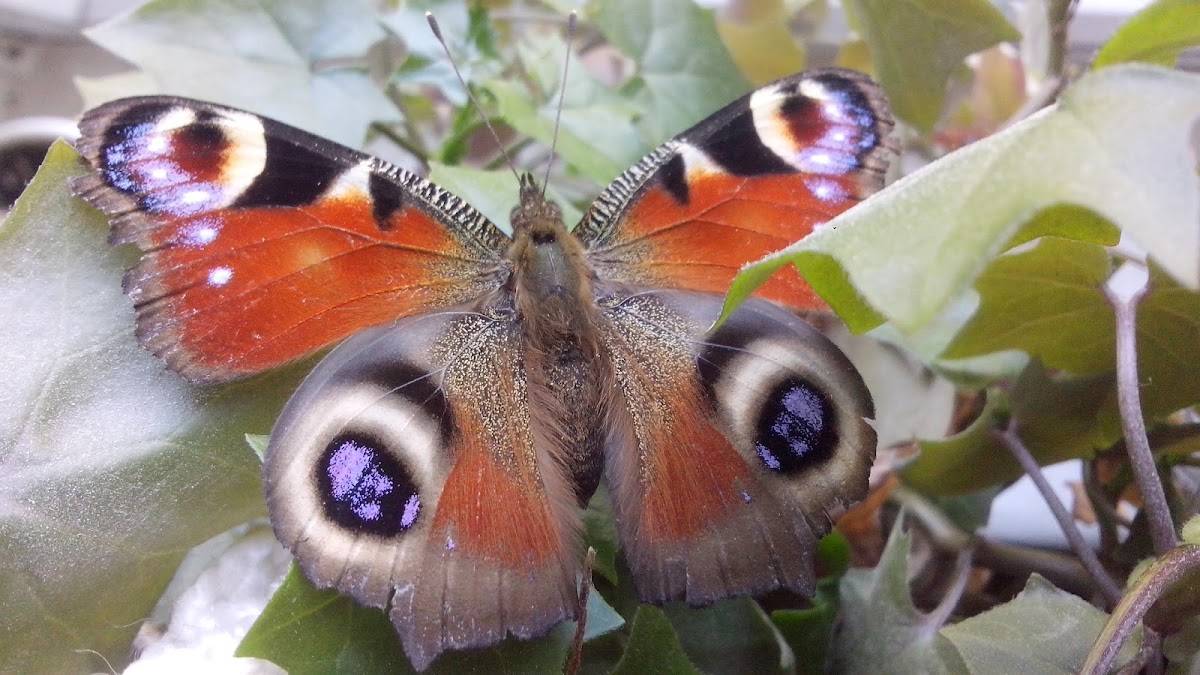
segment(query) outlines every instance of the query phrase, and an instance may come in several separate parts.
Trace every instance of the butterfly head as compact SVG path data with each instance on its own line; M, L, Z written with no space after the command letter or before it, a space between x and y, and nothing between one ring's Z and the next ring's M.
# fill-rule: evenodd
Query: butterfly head
M513 230L514 240L524 237L531 237L543 243L559 239L567 234L560 207L545 198L543 189L539 187L531 174L527 173L521 176L520 182L519 203L510 213L510 220Z
M583 246L565 227L560 206L546 199L532 175L525 174L521 179L519 204L510 212L514 239L506 254L513 271L512 284L518 313L531 323L531 332L541 334L584 331L590 315L590 284L593 274L587 262ZM534 327L548 317L555 317L545 331Z

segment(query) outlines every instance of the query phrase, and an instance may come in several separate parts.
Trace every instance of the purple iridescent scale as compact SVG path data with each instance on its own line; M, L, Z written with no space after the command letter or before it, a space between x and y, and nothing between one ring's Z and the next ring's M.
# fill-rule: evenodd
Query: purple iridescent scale
M414 525L421 512L421 502L411 477L401 464L377 449L378 444L367 438L341 437L330 443L318 467L318 479L326 513L335 520L348 527L381 535L393 535L406 531Z

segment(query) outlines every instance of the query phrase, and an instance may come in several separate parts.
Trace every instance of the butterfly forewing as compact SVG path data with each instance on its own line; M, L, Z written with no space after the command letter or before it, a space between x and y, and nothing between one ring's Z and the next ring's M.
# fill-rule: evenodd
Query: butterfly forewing
M267 498L277 536L294 553L308 577L321 587L334 587L371 606L388 607L410 658L422 670L442 651L491 645L511 634L523 638L541 635L563 619L574 617L580 521L574 486L533 435L517 326L510 320L468 310L428 314L362 332L338 347L310 374L282 413L272 434L264 473Z
M575 230L589 248L589 260L603 278L632 284L725 293L741 266L794 243L881 187L888 159L894 150L888 138L893 123L881 93L868 77L849 71L832 69L799 74L776 82L741 98L655 150L616 180L598 198ZM775 275L757 291L757 295L798 308L820 308L826 306L790 266Z
M80 122L79 151L96 170L73 184L76 192L113 217L113 244L134 243L146 253L126 277L126 290L137 307L139 340L182 374L197 382L236 379L285 363L373 325L470 300L500 284L497 265L507 237L465 203L420 178L358 152L274 121L208 103L164 96L117 100L88 112Z

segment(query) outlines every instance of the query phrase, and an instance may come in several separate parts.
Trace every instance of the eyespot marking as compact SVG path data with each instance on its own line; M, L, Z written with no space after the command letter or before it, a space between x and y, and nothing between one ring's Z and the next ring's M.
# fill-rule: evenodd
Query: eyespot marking
M777 385L760 412L754 445L758 457L767 468L778 473L789 474L804 470L831 457L838 444L835 412L827 396L809 383L797 378L788 378Z
M422 503L412 477L403 465L386 452L378 440L358 434L343 434L329 442L316 467L316 475L321 502L328 517L345 529L382 536L394 536L409 531L421 515Z

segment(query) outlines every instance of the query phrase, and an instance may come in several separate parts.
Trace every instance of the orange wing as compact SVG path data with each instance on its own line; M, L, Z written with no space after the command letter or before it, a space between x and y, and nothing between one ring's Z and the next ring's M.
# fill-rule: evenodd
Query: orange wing
M887 137L894 124L880 90L868 78L852 71L828 69L785 78L736 101L659 148L621 175L596 201L575 231L589 248L589 259L603 278L634 284L724 293L741 266L790 245L881 187L886 164L894 150ZM756 294L800 309L826 306L791 266L763 285Z
M298 358L367 327L474 298L500 284L499 254L508 238L480 214L427 181L368 156L271 120L207 103L168 97L123 99L89 111L81 121L78 149L95 171L72 184L77 193L114 218L111 242L135 244L146 253L126 277L125 287L138 311L138 339L176 370L193 381L223 381L247 376Z

